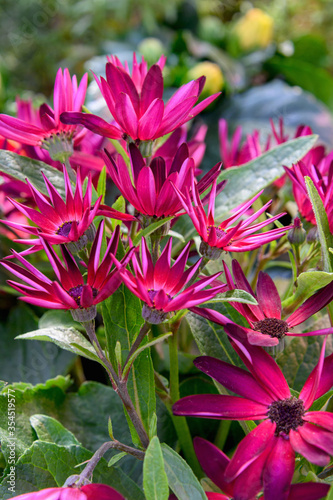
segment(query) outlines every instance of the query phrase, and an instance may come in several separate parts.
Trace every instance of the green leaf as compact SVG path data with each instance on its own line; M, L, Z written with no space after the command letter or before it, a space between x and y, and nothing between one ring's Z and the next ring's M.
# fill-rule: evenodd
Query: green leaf
M125 200L123 196L119 196L112 206L113 209L119 211L117 212L125 213L126 211L126 205ZM122 221L116 219L110 218L111 224L114 231L117 225L121 225Z
M322 254L323 263L323 267L324 271L329 272L333 272L333 256L328 249L333 247L333 236L330 231L327 215L322 201L318 192L315 187L311 178L305 176L305 182L307 187L308 193L312 206L315 215Z
M294 294L283 302L283 307L286 313L294 310L302 303L308 298L312 296L317 291L330 283L333 279L333 273L329 273L321 271L308 271L300 274L296 282L296 290Z
M99 362L100 361L94 349L90 343L79 331L74 328L64 328L60 326L40 329L17 336L16 339L22 339L48 341L54 343L59 347L70 352L87 357L89 359ZM77 347L77 346L83 347L81 349Z
M133 246L137 246L141 241L142 238L147 236L151 234L166 223L174 218L174 216L170 216L165 218L151 224L143 230L139 231L133 240Z
M179 500L207 500L206 494L192 470L184 460L172 449L164 443L162 443L161 447L163 455L165 471L168 479L169 486Z
M4 477L0 486L0 498L5 500L17 495L31 492L49 487L61 487L70 475L76 475L83 469L84 465L78 468L76 466L90 459L93 454L81 446L59 446L53 443L41 441L36 441L31 446L19 459L15 467L16 477L16 486L15 493L8 492L7 476ZM113 487L121 493L129 500L144 500L143 492L139 488L121 469L108 467L104 458L98 464L94 471L93 478L93 482L107 484Z
M243 364L232 347L224 330L223 326L209 321L198 315L190 312L186 317L186 318L198 347L202 355L212 356L237 366L243 367ZM213 309L221 313L230 318L230 320L241 326L249 327L246 321L228 302L223 304L214 304Z
M104 202L106 191L106 167L105 165L100 173L98 181L97 190L98 197L102 196L101 203L105 203Z
M25 182L27 178L41 193L48 195L48 194L42 174L42 171L64 199L65 197L65 190L63 174L55 168L40 161L34 160L24 156L21 156L13 152L2 150L0 150L0 170L10 175L15 178Z
M230 290L226 292L218 294L214 298L207 301L203 304L215 303L234 302L249 304L258 305L257 300L249 293L243 290L236 289L234 290ZM333 280L333 275L332 278Z
M333 485L332 485L327 496L327 500L333 500Z
M110 467L114 465L120 460L124 457L128 455L127 454L126 452L120 452L113 456L108 463L109 468Z
M221 219L232 209L256 195L258 191L268 186L275 180L284 174L283 166L291 166L303 157L313 146L318 136L312 135L295 139L287 142L274 148L255 159L241 166L227 169L220 174L218 181L228 179L226 185L216 200L215 220ZM183 234L186 241L189 241L196 233L190 218L186 216L182 216L177 223L173 226L173 230ZM182 247L182 243L178 242L174 245L173 254L177 253Z
M72 327L76 328L81 325L74 320L70 312L65 310L53 310L53 309L45 312L41 317L38 322L38 327L41 329L47 328L51 328L56 326L60 326L66 328Z
M311 406L309 410L310 411L321 411L326 404L327 404L329 400L333 395L333 390L331 390L316 400L314 402Z
M67 373L74 359L73 354L64 351L55 345L50 343L47 344L36 341L27 342L19 341L15 342L14 339L17 334L27 332L38 328L38 319L30 308L25 304L21 303L11 310L6 323L0 323L0 379L6 380L10 382L22 381L23 382L37 383L44 382L48 379L58 375Z
M117 340L121 343L122 351L122 361L124 365L130 349L137 336L144 321L141 312L142 309L140 300L122 284L119 288L110 298L103 302L102 307L107 343L107 349L112 363L117 371L117 366L115 356L115 349ZM156 404L154 378L154 371L149 348L141 352L134 362L131 369L128 381L128 388L130 396L141 419L148 434L149 423L154 412L156 412ZM133 427L131 427L133 440L138 445L138 438ZM142 341L141 346L143 346L148 342L147 335Z
M279 56L276 56L267 63L269 70L280 74L282 73L290 84L297 85L310 92L316 97L326 104L332 111L333 108L333 79L329 72L322 68L318 67L318 63L314 64L293 57L283 58Z
M46 415L37 414L30 417L30 422L36 433L39 440L54 443L60 446L80 445L79 441L76 438L73 433L66 429L60 422L53 418Z
M146 500L168 500L169 493L168 478L164 469L164 462L160 443L158 437L156 436L152 438L146 451L143 466L143 484Z

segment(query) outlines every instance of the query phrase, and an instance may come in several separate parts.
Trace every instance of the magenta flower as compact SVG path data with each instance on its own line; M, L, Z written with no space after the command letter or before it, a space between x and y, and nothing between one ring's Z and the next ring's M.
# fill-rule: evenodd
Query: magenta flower
M14 207L34 223L36 227L8 221L1 221L9 226L33 235L38 239L18 240L19 242L34 245L34 251L42 248L40 237L52 244L66 244L72 253L78 252L94 239L95 233L94 219L99 212L101 196L92 207L92 190L91 177L89 176L85 195L83 195L80 168L77 173L75 193L73 195L72 186L65 166L63 169L66 194L65 202L56 189L43 173L44 180L50 199L48 199L42 194L27 180L31 193L39 211L11 199L10 200ZM109 208L109 216L116 219L132 221L133 217Z
M211 394L207 395L194 395L183 398L173 405L173 414L178 415L231 420L264 420L243 439L225 470L224 478L227 483L235 482L234 487L248 487L260 481L263 487L265 500L286 500L295 467L295 452L301 454L309 461L320 466L327 466L333 453L333 414L322 411L308 411L313 402L331 389L333 382L333 354L324 359L325 341L322 349L318 363L311 373L298 397L293 396L280 369L273 359L260 347L252 346L244 339L243 344L232 341L234 347L249 371L244 370L214 358L206 356L197 358L194 362L197 368L212 377L229 390L242 397ZM236 325L228 325L227 329L232 336L242 336L242 331Z
M118 492L109 486L102 484L89 484L80 488L70 487L62 487L49 488L34 492L28 493L13 497L13 500L98 500L125 500L125 498Z
M134 275L124 267L119 271L125 284L137 297L144 301L142 315L148 322L158 324L165 320L169 312L185 309L204 302L212 298L217 294L225 290L226 284L218 284L206 290L203 289L212 283L221 273L202 278L185 289L186 285L192 278L200 267L201 260L184 271L188 257L191 242L185 247L172 266L170 266L172 245L172 239L170 238L156 264L154 265L145 240L142 240L141 255L141 261L135 252L132 259Z
M219 448L204 439L198 437L194 439L194 448L199 462L205 473L220 490L226 494L214 493L206 493L209 500L255 500L261 489L261 481L254 477L246 482L243 478L243 474L249 479L247 469L231 482L227 482L224 477L225 472L230 462L230 458L225 455ZM327 495L330 486L327 484L309 482L311 483L301 483L291 485L287 499L290 500L319 500ZM255 472L256 462L248 468L253 467Z
M255 295L238 262L233 260L232 267L235 283L227 267L223 262L227 283L229 290L236 289L244 290L252 295L257 300L258 305L243 304L234 302L230 304L246 319L249 324L250 328L241 327L246 332L248 342L253 345L272 346L279 344L279 341L286 336L311 336L333 334L333 328L327 328L310 332L300 333L290 331L291 329L300 324L327 305L333 298L333 282L316 292L313 296L308 299L285 320L281 319L282 311L281 300L275 284L268 274L260 271L257 284L257 294ZM217 311L197 307L192 309L195 313L200 315L213 322L223 325L227 325L231 320Z
M133 70L131 76L127 65L123 66L116 57L112 57L106 65L106 79L96 80L116 125L111 125L99 117L94 115L81 113L63 113L61 118L64 123L73 124L81 124L94 132L107 137L118 139L122 137L137 141L150 141L169 133L193 118L209 105L219 94L215 94L195 105L203 89L205 77L189 82L176 91L165 106L163 99L163 80L162 71L165 61L164 56L147 71L147 65L143 58L139 65L134 54L133 59Z
M70 244L71 249L78 251L85 247L89 240L93 240L95 233L93 222L99 208L101 196L96 202L92 208L91 204L92 192L91 178L89 178L85 195L83 197L80 170L78 170L77 175L75 193L73 194L70 180L65 166L63 169L66 193L66 200L64 201L56 189L43 173L44 181L49 194L50 199L48 199L33 186L27 178L27 182L35 202L39 211L9 198L15 208L33 222L37 226L25 225L8 221L1 221L10 226L38 237L34 240L21 240L22 243L33 244L36 251L42 248L40 237L46 240L51 244Z
M267 208L271 203L271 201L267 203L259 210L249 217L241 220L233 226L233 224L244 215L255 200L261 195L263 191L247 202L241 205L232 211L232 215L227 219L218 224L215 221L214 217L217 179L213 182L209 198L208 211L208 216L205 211L200 196L192 174L192 190L194 201L193 207L189 190L187 188L185 196L175 185L174 188L183 207L191 219L197 232L201 238L201 243L200 250L201 254L210 259L217 259L221 255L222 251L230 251L239 252L253 250L263 245L276 239L285 233L291 226L271 230L264 233L254 234L280 217L285 214L280 214L257 224L252 224Z
M186 188L190 186L192 172L195 166L193 158L189 158L188 146L184 142L178 149L172 162L167 162L161 157L154 157L149 166L134 143L130 145L131 175L123 158L119 154L116 163L106 151L105 160L110 176L122 194L135 208L141 214L146 217L165 217L176 214L183 208L179 198L172 187L171 182L175 185L180 192L184 192ZM218 164L199 181L198 188L202 193L219 173L220 165ZM103 215L108 215L107 208Z
M305 177L307 176L311 178L316 188L323 203L328 218L330 231L333 235L333 166L332 162L333 158L333 153L327 156L318 166L314 165L315 164L308 166L301 161L290 169L285 166L285 170L292 182L293 186L293 193L299 210L302 216L308 221L315 225L316 225L316 220L308 194L305 182Z
M75 75L71 78L67 67L64 71L60 68L57 73L54 89L54 109L44 103L40 108L37 115L33 110L31 104L21 109L20 114L23 118L16 118L2 114L0 116L0 134L9 139L12 139L24 145L49 147L45 144L54 139L72 139L74 136L74 141L79 142L85 133L84 129L79 132L77 126L67 125L63 124L60 120L60 114L66 111L80 111L84 102L87 85L87 74L84 75L79 85Z
M13 254L24 267L23 268L10 260L2 260L2 265L26 284L22 284L9 279L8 284L24 295L21 299L26 302L42 307L53 309L64 309L71 310L74 318L81 317L95 318L97 304L103 301L115 292L121 283L119 270L129 262L133 249L118 264L118 268L111 269L113 264L113 257L116 253L119 239L119 227L118 225L109 242L104 257L99 265L103 235L104 221L102 221L97 230L95 238L91 248L87 269L86 283L74 259L65 246L62 246L63 264L49 243L42 238L40 240L58 280L53 281L43 274L31 264L20 254L13 250ZM88 319L78 319L78 321L88 321Z

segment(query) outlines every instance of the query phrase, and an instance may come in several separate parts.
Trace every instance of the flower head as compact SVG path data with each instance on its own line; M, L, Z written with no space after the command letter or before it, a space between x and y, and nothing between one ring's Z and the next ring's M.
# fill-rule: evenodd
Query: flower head
M244 290L252 295L257 300L258 305L243 304L234 302L230 304L247 320L250 328L241 327L247 335L248 342L253 345L270 346L277 345L284 336L306 336L325 335L333 333L333 328L327 328L319 330L302 333L293 332L291 329L303 322L327 305L333 299L333 282L324 287L307 300L287 318L282 319L282 308L280 296L273 281L267 273L261 272L259 274L257 285L256 294L255 294L245 276L238 262L233 259L232 266L234 281L232 278L230 271L223 262L224 269L229 290L236 289ZM224 325L230 323L230 319L216 311L200 308L194 308L193 311L198 314L213 322Z
M52 309L67 309L72 311L73 316L88 317L96 315L96 305L107 298L115 292L121 283L119 271L130 259L132 251L118 264L118 269L111 269L113 264L112 256L116 253L119 239L119 225L108 243L106 251L101 263L99 262L103 236L104 221L102 221L97 230L95 238L91 248L87 269L86 283L80 270L74 259L65 246L62 246L64 265L49 243L42 238L40 240L58 280L52 281L31 264L20 254L13 250L13 254L24 267L22 267L11 261L2 261L2 265L27 284L23 284L9 280L10 285L24 295L21 299L35 305Z
M77 175L75 192L73 195L72 186L65 166L63 170L65 184L66 200L64 201L57 190L42 172L45 184L49 195L49 200L42 194L27 180L28 186L39 211L9 198L15 208L33 222L37 226L23 225L15 222L3 221L6 224L21 231L37 236L37 240L22 240L23 243L33 244L36 250L43 248L39 238L43 238L51 244L69 244L78 251L85 247L89 239L92 241L96 230L92 228L92 224L99 208L101 197L95 202L94 206L91 205L92 197L92 191L91 178L89 178L85 195L82 192L82 186L80 170L78 170ZM87 235L89 228L92 235Z
M87 85L87 74L84 75L79 85L75 75L71 78L67 67L64 71L60 68L57 73L54 89L54 105L53 109L45 103L41 105L37 114L33 109L30 102L25 106L21 105L21 109L19 108L21 118L16 118L2 114L0 116L0 133L6 138L15 140L24 145L33 146L39 146L49 150L51 157L55 160L62 160L64 151L66 149L69 157L72 153L72 140L77 143L81 140L85 133L85 130L78 131L78 126L63 124L60 120L60 114L66 111L80 111L84 102Z
M24 494L14 497L14 500L93 500L97 499L100 500L125 500L121 494L109 486L108 485L92 483L79 488L71 487L62 487L49 488L34 492Z
M193 118L209 105L219 95L216 94L195 105L203 89L205 77L201 77L182 86L170 99L165 105L163 101L163 79L162 72L165 62L164 56L147 71L147 65L143 58L139 65L134 54L133 59L133 70L131 75L127 63L123 66L117 57L111 57L106 65L106 78L96 79L99 88L117 125L111 125L97 116L83 113L64 113L61 118L65 124L81 124L98 134L117 139L124 137L128 138L132 141L150 141L169 133Z
M261 489L261 482L259 478L252 478L252 481L244 481L242 472L237 478L230 482L227 482L224 477L225 472L230 462L230 458L213 444L202 438L196 437L193 442L195 451L199 461L205 473L213 482L217 486L224 492L224 494L216 493L206 493L209 500L255 500ZM291 485L287 499L290 500L319 500L327 495L329 488L329 484L317 483L301 483ZM249 479L248 471L245 470L244 475ZM255 472L256 461L253 466Z
M154 157L149 166L134 143L129 146L130 153L131 169L130 174L124 159L119 155L116 161L106 152L105 160L110 176L122 194L135 208L141 214L146 217L165 217L176 214L181 210L182 206L178 196L172 187L171 181L182 194L189 187L195 166L193 158L189 157L189 151L187 146L184 142L178 149L172 162L167 162L161 157ZM201 192L207 188L212 179L218 175L220 166L218 164L199 181L197 189Z
M322 349L318 363L311 373L298 397L293 396L280 369L273 359L262 348L250 345L244 337L241 343L231 340L234 347L249 371L228 364L220 360L206 356L197 358L194 362L197 368L212 377L229 390L240 396L212 395L196 395L185 397L174 404L173 411L175 415L191 416L232 420L264 420L243 439L225 470L224 477L226 482L234 482L234 488L249 487L259 481L263 487L265 500L282 499L287 499L290 485L295 467L295 452L302 454L307 460L320 466L327 466L333 453L333 414L322 411L308 411L313 402L327 392L333 384L333 354L324 359L325 341ZM233 337L242 336L242 331L236 325L228 325L227 329Z
M201 254L211 259L217 259L223 251L233 251L237 252L253 250L266 243L273 241L285 233L290 227L278 228L262 233L254 234L284 214L279 214L263 222L251 224L264 212L271 202L266 203L262 208L249 217L241 220L234 225L234 223L243 216L251 205L262 193L262 191L250 200L233 210L231 216L219 224L215 222L214 216L217 187L217 178L213 182L209 198L208 211L208 215L206 215L193 174L192 177L192 190L194 202L194 206L192 206L192 200L188 188L184 196L176 186L173 186L183 207L191 219L197 232L200 236L202 241L200 249Z
M218 293L224 291L226 286L224 284L216 285L206 290L203 289L211 284L221 273L200 279L187 288L185 288L200 266L201 260L191 267L184 271L189 253L190 243L185 247L172 266L170 267L172 243L172 239L170 238L156 264L154 265L145 240L142 240L141 255L142 253L141 262L138 256L134 253L132 259L134 274L124 268L121 269L120 273L125 284L130 290L144 302L142 313L143 317L149 322L158 324L165 320L169 312L187 308L204 302L212 298Z

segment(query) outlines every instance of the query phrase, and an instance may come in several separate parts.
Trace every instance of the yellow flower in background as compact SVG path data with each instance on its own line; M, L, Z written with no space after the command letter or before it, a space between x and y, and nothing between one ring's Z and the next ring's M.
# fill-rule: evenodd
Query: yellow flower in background
M273 36L273 27L274 23L273 18L258 8L253 8L246 13L237 23L235 26L234 31L237 37L241 48L245 50L249 50L257 48L265 48L271 43Z
M212 62L208 61L204 61L197 64L187 72L186 79L188 81L194 80L204 75L206 78L206 80L203 91L201 95L201 99L205 98L210 95L221 91L224 85L224 79L223 74L219 66Z

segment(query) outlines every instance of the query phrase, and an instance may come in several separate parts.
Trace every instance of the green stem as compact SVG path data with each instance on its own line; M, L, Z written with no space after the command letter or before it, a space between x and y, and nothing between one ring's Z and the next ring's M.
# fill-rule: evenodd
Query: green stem
M231 424L231 420L221 420L216 437L214 443L216 446L222 450L225 444L230 428Z
M202 471L195 453L192 440L192 437L185 417L174 416L172 412L172 404L176 402L180 398L179 389L179 375L178 352L178 347L177 336L179 324L180 323L172 324L172 330L173 334L169 339L170 378L170 394L171 402L164 401L173 421L177 433L178 439L186 460L198 477L203 477Z
M126 366L129 360L133 354L139 347L143 339L149 331L151 327L149 323L145 321L145 322L142 326L139 333L136 338L132 346L131 347L126 360L124 364L124 368Z
M72 167L71 166L69 160L69 158L66 158L64 163L68 174L71 181L75 183L76 183L76 174Z
M186 286L187 288L192 285L210 260L210 259L203 257L201 262L197 270L190 280L187 284Z

